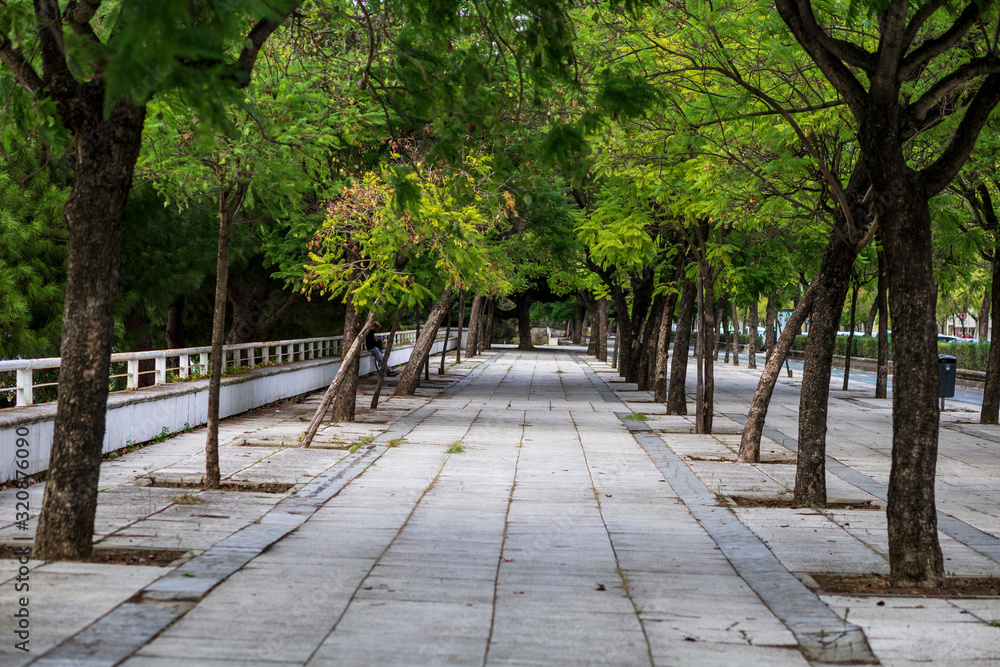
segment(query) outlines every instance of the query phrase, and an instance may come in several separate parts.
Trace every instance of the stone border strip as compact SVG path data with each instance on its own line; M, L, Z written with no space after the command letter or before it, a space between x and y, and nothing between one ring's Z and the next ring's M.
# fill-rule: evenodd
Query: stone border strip
M65 667L82 664L98 667L112 667L124 661L189 611L214 588L276 542L300 526L387 451L388 440L403 437L437 410L428 404L399 419L371 443L350 454L273 508L256 523L245 527L146 587L130 600L120 605L85 629L70 637L29 664L47 667ZM486 366L500 356L498 352L436 397L449 398L457 394L483 372Z
M818 664L879 664L862 629L837 615L784 566L750 529L743 525L731 510L720 508L714 494L648 424L621 419L631 413L615 412L618 417L651 459L700 525L716 543L737 572L770 610L794 635L802 653L810 662ZM588 377L608 403L625 405L595 373L588 373Z
M950 537L995 562L1000 563L1000 539L973 526L957 518L938 510L937 515L938 529ZM882 500L887 502L888 492L887 486L873 479L867 475L828 456L826 456L826 469L842 480L857 487ZM764 426L763 434L797 454L797 440L772 427ZM725 415L731 419L731 415Z

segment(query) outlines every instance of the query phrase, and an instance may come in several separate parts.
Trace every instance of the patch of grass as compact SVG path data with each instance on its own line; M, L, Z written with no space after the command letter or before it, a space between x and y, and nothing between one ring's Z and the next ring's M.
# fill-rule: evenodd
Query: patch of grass
M173 502L176 504L185 505L189 505L204 504L206 501L196 496L185 493L186 494L179 495L173 498Z
M387 442L387 447L391 448L396 447L406 442L403 438L395 438L391 439Z
M995 620L988 621L987 624L991 627L1000 628L1000 619L993 619Z
M528 427L532 425L533 424L527 423L522 423L518 425L521 427Z
M562 370L558 370L554 373L561 374L565 373L566 372Z
M622 418L626 420L637 421L644 421L649 419L650 417L644 413L640 412L637 412Z
M164 426L161 430L160 434L153 438L153 443L159 443L164 441L170 438L171 434L168 427Z
M372 442L373 442L376 436L374 435L368 435L359 439L355 444L350 447L349 452L352 453L356 452L359 448Z
M466 451L463 446L457 442L447 450L446 449L446 453L453 454L462 453Z

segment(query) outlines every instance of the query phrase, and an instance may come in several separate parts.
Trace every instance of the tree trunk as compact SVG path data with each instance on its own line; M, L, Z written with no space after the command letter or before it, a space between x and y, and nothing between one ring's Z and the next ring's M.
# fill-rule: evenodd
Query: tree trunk
M824 252L819 275L814 282L816 289L811 312L800 394L797 467L793 503L798 506L826 507L825 457L828 405L833 352L855 255L853 247L840 241L840 236L834 233ZM800 329L789 322L785 329L794 337Z
M184 347L183 316L185 301L184 295L180 295L171 301L168 307L167 321L165 331L165 336L166 344L168 349L178 349Z
M129 346L129 351L134 352L153 350L149 319L145 303L140 301L127 313L123 316L122 321L127 337L131 342ZM152 372L155 368L155 360L151 359L139 360L138 368L139 372L138 381L138 388L155 386L155 378Z
M871 337L874 330L874 325L878 312L878 301L877 298L873 301L869 314L864 323L864 336Z
M122 100L112 106L108 119L103 119L103 95L97 94L77 110L81 117L74 128L76 167L71 193L62 213L70 242L62 327L60 383L51 457L40 518L33 549L35 557L51 560L86 559L91 556L109 383L108 379L125 205L141 143L145 108Z
M988 355L980 420L981 424L997 424L1000 416L1000 340L997 345L990 344ZM991 305L992 318L991 327L994 333L998 332L1000 324L1000 249L995 248L991 263L992 282L990 291L993 303Z
M431 348L436 338L438 328L451 307L454 297L454 290L450 287L445 289L441 296L431 309L412 351L410 360L399 377L394 396L409 396L413 395L419 383L419 375L429 356ZM461 329L461 314L460 316L460 331Z
M858 295L860 288L860 283L856 281L853 285L851 291L850 327L845 354L845 363L843 383L843 391L849 390L849 381L851 361L853 353L853 342L855 334L855 323Z
M884 252L880 243L877 250L878 268L878 277L876 301L878 310L878 351L875 398L887 398L888 360L889 343L888 336L887 280L886 281Z
M314 437L325 415L339 392L340 386L350 374L348 367L359 358L365 337L375 322L375 315L376 301L369 313L365 322L345 354L342 347L342 360L341 365L335 377L326 391L309 426L304 434L301 445L302 448L309 448Z
M515 302L517 306L518 319L519 341L518 349L523 350L534 350L531 338L531 328L530 311L533 300L530 295L525 294L519 296Z
M666 299L661 315L658 332L653 383L654 401L660 403L667 403L667 388L668 362L671 339L671 327L678 298L677 292L671 292Z
M478 347L480 332L482 325L483 308L485 301L484 296L476 295L473 299L468 326L468 335L466 349L466 354L467 358L471 358L477 355L479 351Z
M806 290L789 319L789 324L776 343L771 345L769 349L771 353L767 358L748 412L737 461L747 463L759 463L760 441L771 397L783 364L794 340L797 328L808 316L811 310L818 280L814 279L813 284Z
M894 374L892 467L890 473L887 514L890 555L890 580L893 585L915 584L921 586L939 586L944 580L943 558L938 538L935 502L935 475L939 420L935 310L938 290L933 273L933 255L929 196L921 177L904 167L897 169L894 179L887 168L879 173L875 191L891 196L894 204L882 214L882 231L884 239L889 289L888 298L892 315ZM862 126L862 136L873 131Z
M666 410L668 415L687 415L685 386L693 315L695 307L696 293L696 283L689 279L684 279L680 300L676 335L673 342L673 356L671 361Z
M758 315L756 301L749 307L748 314L748 338L749 342L748 349L748 368L753 369L757 368L756 358L758 334L757 335L758 321Z
M572 340L575 345L582 345L584 340L584 325L587 311L585 302L577 306L576 317L574 321L573 329Z
M490 299L488 308L486 324L483 341L483 349L488 350L492 350L492 343L497 305L496 300Z
M714 280L708 267L703 264L699 268L702 281L702 326L699 326L699 341L702 352L701 362L702 376L702 390L699 397L701 399L696 416L696 433L708 434L712 432L714 409L714 357L710 350L717 349L715 336L714 289Z
M479 329L479 334L477 338L477 354L489 349L488 332L492 324L492 319L495 306L494 301L483 296L483 304L481 322Z
M224 183L220 186L219 203L219 233L217 259L216 284L211 349L206 443L205 447L206 463L205 488L216 489L220 487L219 444L218 438L221 382L221 376L226 364L224 344L230 238L231 227L237 218L245 200L249 189L249 181L240 181L233 184L231 192Z
M777 294L773 293L769 296L766 307L765 328L765 355L766 361L769 361L775 346L776 336L777 302Z
M739 331L737 307L735 301L733 301L731 307L733 328L732 335L733 357L733 366L739 366Z
M619 350L619 342L621 335L621 325L620 320L616 317L616 336L614 344L612 359L612 368L617 368L618 364Z
M607 363L608 359L609 318L611 301L607 299L602 299L599 303L599 331L598 336L597 359L602 362Z
M360 366L360 354L350 360L342 358L341 364L347 374L339 386L339 390L335 397L331 415L331 422L353 422L356 414L356 405ZM353 298L349 295L346 301L346 310L344 331L341 345L341 349L348 348L353 344L361 329L361 325L353 302Z
M992 291L990 287L987 287L984 292L984 296L980 310L977 319L978 328L977 335L978 339L982 342L989 340L989 334L990 314L992 310Z
M461 291L459 297L458 320L456 354L456 364L461 363L461 354L464 318L465 310L465 292Z
M441 354L440 365L438 372L438 375L444 375L445 371L446 359L448 351L448 344L450 339L451 325L451 307L449 304L449 309L445 316L446 328L446 333Z

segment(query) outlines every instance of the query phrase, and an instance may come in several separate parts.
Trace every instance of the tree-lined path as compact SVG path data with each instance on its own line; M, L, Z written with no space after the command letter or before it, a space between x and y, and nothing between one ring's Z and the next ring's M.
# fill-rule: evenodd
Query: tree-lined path
M649 414L646 421L622 419L634 411L663 412L608 366L574 351L542 349L531 352L504 350L474 358L448 373L465 377L394 423L372 443L341 459L302 490L279 503L240 541L229 537L201 556L152 585L50 653L48 657L131 665L532 665L800 665L857 661L890 665L952 657L954 662L1000 659L1000 604L995 600L818 597L799 582L818 572L888 572L885 514L869 509L732 508L720 505L718 496L779 496L794 480L794 464L735 465L740 425L725 418L745 405L758 377L755 371L720 366L716 435L692 435L690 419ZM941 508L997 544L1000 526L994 501L1000 487L995 441L959 433L957 426L942 433ZM833 393L829 455L884 486L891 429L887 403L860 391ZM957 541L942 536L948 568L960 574L1000 574L1000 562ZM794 433L795 379L778 385L767 436ZM829 473L830 501L879 502L875 496ZM765 437L763 461L787 461L792 452ZM212 566L222 582L209 591L196 590ZM159 630L150 618L170 606L175 616ZM132 638L137 652L111 659ZM287 520L300 523L282 538L281 527ZM123 624L135 608L145 620ZM312 454L289 447L302 463ZM197 509L200 517L214 514L210 504ZM252 537L271 531L266 545Z

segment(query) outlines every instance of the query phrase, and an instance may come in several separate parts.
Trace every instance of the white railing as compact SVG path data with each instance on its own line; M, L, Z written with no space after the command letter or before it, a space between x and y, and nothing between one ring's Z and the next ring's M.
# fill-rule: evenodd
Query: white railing
M211 346L189 348L118 353L111 354L111 364L126 362L125 373L109 373L109 381L126 378L126 390L138 389L141 375L152 375L156 385L208 376ZM241 371L257 367L340 356L342 336L326 337L224 345L225 365L222 373ZM15 391L16 407L33 406L35 389L56 386L58 382L35 383L34 371L60 369L61 358L0 360L0 374L15 374L14 387L0 385L0 392ZM416 340L416 330L397 331L394 345L411 344ZM142 360L154 360L154 369L139 371Z

